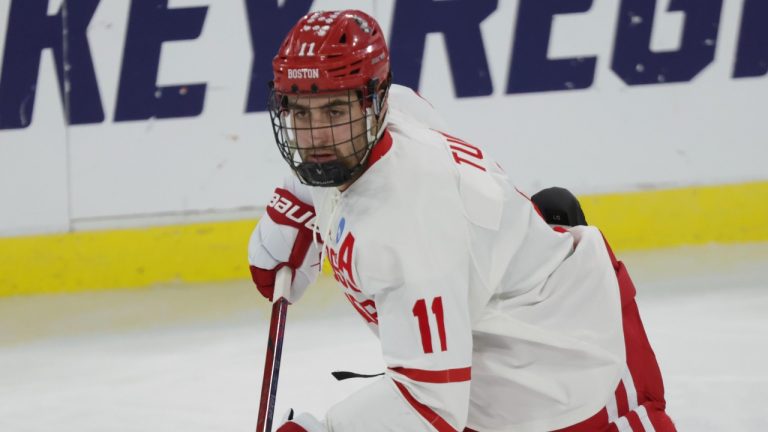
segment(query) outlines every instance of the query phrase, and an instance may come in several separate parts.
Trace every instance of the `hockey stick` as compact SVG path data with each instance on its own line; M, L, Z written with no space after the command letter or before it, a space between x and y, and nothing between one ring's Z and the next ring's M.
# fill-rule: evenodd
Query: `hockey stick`
M271 432L279 372L288 303L286 299L292 280L292 269L284 267L277 272L276 276L270 325L262 385L256 432Z

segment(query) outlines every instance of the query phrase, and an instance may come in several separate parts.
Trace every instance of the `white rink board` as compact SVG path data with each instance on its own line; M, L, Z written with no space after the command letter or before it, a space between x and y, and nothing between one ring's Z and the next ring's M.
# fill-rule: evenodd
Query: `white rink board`
M103 122L66 126L51 49L43 49L31 122L26 128L0 130L0 236L64 231L75 228L124 226L130 219L149 224L162 218L171 222L258 213L273 187L287 171L274 146L267 113L246 111L252 61L275 54L252 51L246 7L243 0L171 0L168 9L207 7L199 37L162 43L156 83L159 87L206 83L202 113L192 117L115 121L131 1L101 0L90 22L87 35L104 115ZM768 77L732 78L744 0L724 0L714 62L688 82L627 86L611 68L619 2L595 0L588 12L554 16L548 58L597 57L593 83L588 89L506 94L519 1L499 0L496 9L481 23L482 38L493 90L486 96L456 98L450 61L451 53L441 33L427 34L419 90L446 117L455 134L482 147L498 159L525 192L556 184L566 186L578 193L618 192L681 186L768 179L768 132L765 121ZM681 12L665 12L670 0L659 0L650 47L657 52L679 48L685 18ZM359 8L377 16L387 34L392 33L396 1L349 1L314 1L311 9ZM0 52L5 46L12 0L0 0ZM49 1L49 14L56 14L62 1Z

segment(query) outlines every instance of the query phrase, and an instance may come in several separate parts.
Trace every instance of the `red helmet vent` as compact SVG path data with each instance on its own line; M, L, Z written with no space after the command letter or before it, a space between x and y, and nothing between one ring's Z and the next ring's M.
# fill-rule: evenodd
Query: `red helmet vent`
M353 89L365 89L372 80L382 83L389 81L389 53L385 40L377 22L366 13L356 10L325 12L311 12L300 19L287 36L282 45L279 53L273 61L275 91L295 93L311 92L316 87L320 92Z

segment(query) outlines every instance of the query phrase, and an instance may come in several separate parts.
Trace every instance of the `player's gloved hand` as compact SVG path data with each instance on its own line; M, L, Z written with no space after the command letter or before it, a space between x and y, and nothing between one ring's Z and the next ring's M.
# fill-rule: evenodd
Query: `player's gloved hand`
M262 218L251 236L249 247L249 259L252 278L261 294L272 301L276 272L285 265L293 270L292 284L288 298L289 302L293 303L300 298L310 283L316 278L320 268L319 250L313 243L315 212L314 208L287 189L277 188Z
M276 432L326 432L326 427L310 414L306 413L301 413L295 419L293 416L293 411L291 408L283 424L278 428Z

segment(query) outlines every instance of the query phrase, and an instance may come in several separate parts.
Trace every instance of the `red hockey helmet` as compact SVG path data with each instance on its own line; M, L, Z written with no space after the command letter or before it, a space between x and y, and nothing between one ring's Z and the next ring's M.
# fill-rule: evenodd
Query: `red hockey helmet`
M274 78L269 106L276 142L284 158L304 183L317 186L337 186L345 183L363 170L365 159L383 130L385 101L390 82L389 50L379 24L366 13L356 10L311 12L300 19L287 35L273 61ZM364 117L349 115L347 124L350 128L361 129L352 123L361 121L365 128L340 142L317 143L309 132L303 134L313 140L310 145L324 155L332 153L337 156L314 159L305 157L307 144L299 143L302 132L332 127L316 124L299 124L291 108L291 100L295 98L345 94L349 103L360 104ZM339 145L353 142L353 151L341 154ZM315 118L302 113L305 118ZM338 120L333 127L338 127Z
M387 81L389 73L389 53L385 39L378 23L371 17L363 12L355 10L325 12L312 12L301 18L288 34L273 61L274 88L281 93L302 93L366 88L371 80L376 80L380 83Z

